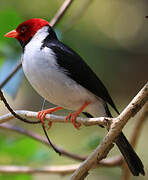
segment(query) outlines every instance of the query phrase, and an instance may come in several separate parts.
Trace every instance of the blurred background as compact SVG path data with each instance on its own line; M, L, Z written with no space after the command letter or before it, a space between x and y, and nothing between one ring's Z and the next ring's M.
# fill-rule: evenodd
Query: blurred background
M64 16L55 28L58 36L63 42L71 47L83 57L83 58L96 73L106 86L120 112L121 112L148 80L148 21L145 17L148 13L148 4L147 0L112 0L108 1L100 0L90 0L89 6L85 7L87 0L75 0ZM21 52L21 48L16 40L5 38L4 34L13 29L23 21L32 18L43 18L50 21L64 0L30 0L12 0L1 1L0 2L0 83L4 80L7 75L15 66L20 58ZM24 136L15 133L0 129L0 165L23 165L35 167L40 167L44 165L58 165L78 163L65 157L60 157L52 150L39 143ZM82 127L79 132L70 124L53 124L52 129L48 132L50 137L53 142L71 152L79 154L86 155L92 151L99 143L102 138L106 133L105 129L94 127ZM21 69L3 89L10 105L15 109L20 109L36 111L41 110L43 100L32 88L24 76ZM137 145L136 150L143 161L146 173L146 177L132 177L133 180L146 180L148 177L148 155L147 151L148 147L147 134L148 123L146 121ZM99 179L106 180L116 180L120 179L122 173L121 168L100 168L92 171L86 179L91 180L95 180ZM57 175L12 175L0 174L0 179L13 180L38 180L42 178L55 180L64 179L68 179L69 176L61 177ZM11 123L17 126L39 133L44 136L40 125L29 125L14 119ZM135 122L139 115L136 115L127 125L123 130L129 138ZM5 114L7 111L2 102L0 102L0 115ZM116 146L109 155L119 154ZM61 111L57 114L63 115L67 114L67 111ZM52 107L53 105L46 103L46 108Z

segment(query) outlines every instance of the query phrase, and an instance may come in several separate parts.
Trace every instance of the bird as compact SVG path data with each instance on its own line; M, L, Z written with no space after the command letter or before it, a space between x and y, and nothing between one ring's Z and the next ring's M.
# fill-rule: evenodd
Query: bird
M109 94L107 89L98 77L82 58L82 57L71 48L59 40L54 30L51 26L49 22L43 19L39 18L32 18L21 23L16 29L9 32L4 36L17 39L20 44L22 48L22 65L24 73L30 83L33 87L43 98L56 106L56 107L45 110L38 112L38 117L44 126L45 116L58 110L66 109L74 111L67 115L65 120L66 122L70 120L73 124L75 128L79 129L81 125L80 123L76 122L76 118L81 114L79 113L84 113L88 117L112 117L111 113L108 106L109 105L119 114L114 102ZM123 133L122 131L115 140L115 144L117 145L123 156L131 172L134 176L145 175L143 163L142 162L132 147ZM51 127L52 123L50 121L49 126Z

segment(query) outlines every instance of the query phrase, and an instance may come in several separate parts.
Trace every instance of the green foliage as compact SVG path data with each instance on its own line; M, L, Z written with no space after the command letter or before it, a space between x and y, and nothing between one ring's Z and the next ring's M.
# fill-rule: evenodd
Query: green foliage
M5 60L5 57L15 59L19 52L18 50L18 46L16 42L14 43L15 39L14 41L9 39L10 38L5 38L4 35L18 25L21 20L20 16L15 10L11 9L7 9L5 10L1 10L0 13L0 25L1 23L0 30L0 67L2 66ZM11 49L10 47L11 45Z
M31 180L32 179L31 175L22 175L24 174L18 175L20 174L16 175L17 174L13 175L12 174L10 175L0 175L0 180L4 180L2 179L9 180Z
M20 16L15 10L11 9L6 9L8 10L4 10L0 11L0 25L1 23L0 32L0 61L1 61L1 57L5 57L10 58L10 57L15 59L16 57L20 51L18 51L18 43L16 43L16 40L13 40L9 38L4 37L5 34L10 31L14 29L22 20ZM1 63L0 64L1 66Z
M21 20L20 16L15 10L11 9L6 9L8 10L4 10L0 11L0 25L1 23L0 32L1 32L0 35L0 42L5 41L9 41L8 38L5 38L4 35L6 33L11 30L12 30L20 23L22 19Z
M32 155L36 150L36 142L35 142L32 140L28 138L22 138L20 139L16 138L18 139L12 138L6 139L1 137L0 140L0 144L1 148L0 150L0 154L3 154L3 156L8 156L12 155L12 161L16 161L15 162L18 160L27 162Z
M41 162L42 161L49 158L50 154L49 150L48 153L42 149L38 148L38 142L30 138L25 137L21 138L12 138L14 137L5 138L1 136L0 139L0 163L5 164L5 159L6 159L11 163L24 164L22 165L27 164L31 162L31 163L35 161Z

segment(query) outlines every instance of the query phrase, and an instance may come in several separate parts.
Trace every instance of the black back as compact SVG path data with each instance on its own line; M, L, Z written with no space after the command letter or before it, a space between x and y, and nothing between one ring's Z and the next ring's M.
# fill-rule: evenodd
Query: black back
M70 48L69 47L65 45L56 38L55 39L55 34L53 30L49 27L49 34L43 42L42 48L46 47L51 48L54 53L55 53L57 60L57 62L62 69L65 69L66 74L75 81L79 84L84 87L88 90L94 94L98 97L103 99L105 102L110 104L118 114L120 114L119 113L112 99L107 90L101 81L80 56Z

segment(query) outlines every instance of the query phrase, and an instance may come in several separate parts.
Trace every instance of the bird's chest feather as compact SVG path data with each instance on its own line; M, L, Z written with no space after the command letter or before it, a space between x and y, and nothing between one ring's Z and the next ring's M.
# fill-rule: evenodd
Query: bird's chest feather
M90 99L90 95L88 95L88 93L86 89L85 89L67 76L65 71L61 68L60 68L56 62L56 58L52 50L46 47L41 50L40 45L36 44L32 44L26 46L25 51L23 57L23 66L24 72L31 84L38 93L43 97L50 102L54 104L63 106L69 109L76 109L83 104L83 102Z

